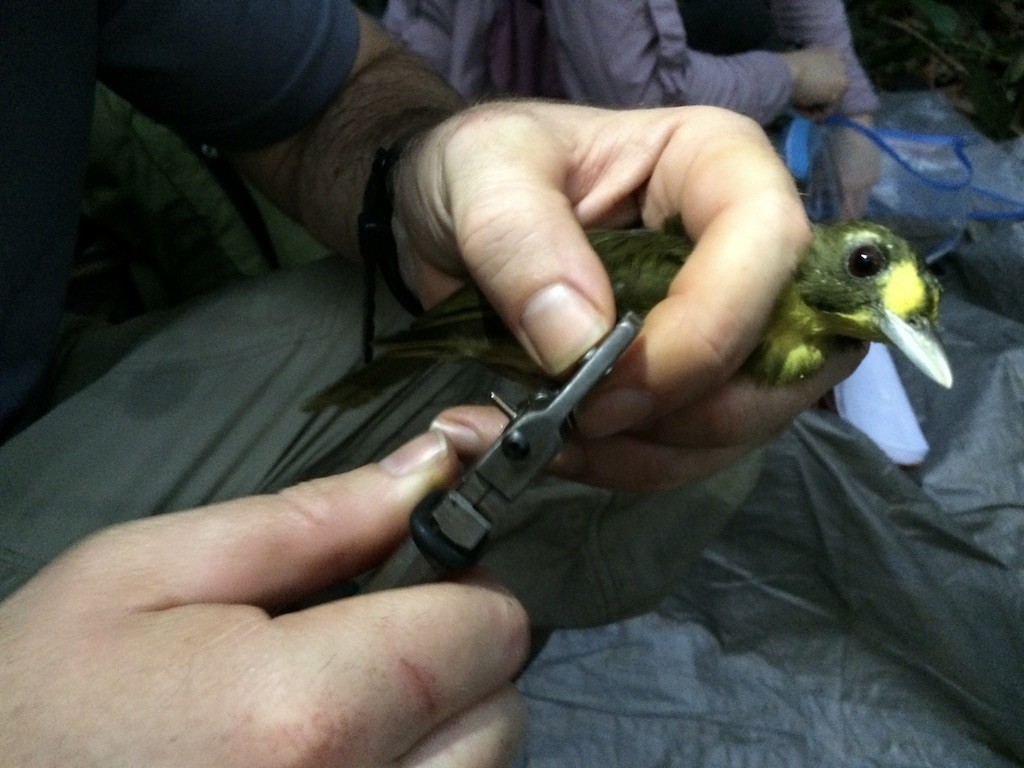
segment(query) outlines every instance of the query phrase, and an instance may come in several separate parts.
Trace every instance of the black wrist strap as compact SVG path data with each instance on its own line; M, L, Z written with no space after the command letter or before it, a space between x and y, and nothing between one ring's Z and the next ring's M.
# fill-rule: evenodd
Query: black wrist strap
M363 348L365 362L371 362L373 355L376 278L378 269L394 298L412 315L423 314L422 304L402 279L398 262L397 246L392 229L393 203L390 179L391 171L400 156L401 147L399 142L391 147L379 149L374 158L364 194L362 210L358 217L358 242L364 270L364 303Z

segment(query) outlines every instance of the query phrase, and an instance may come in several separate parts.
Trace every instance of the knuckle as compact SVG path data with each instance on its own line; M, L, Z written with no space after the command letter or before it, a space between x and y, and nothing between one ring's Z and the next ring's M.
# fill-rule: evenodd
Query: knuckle
M329 528L331 523L336 517L338 503L336 499L326 492L319 480L311 480L281 490L277 494L285 514L289 517L291 522L314 531Z
M503 197L495 196L478 196L465 210L456 224L456 232L457 244L463 253L485 254L500 250L509 249L515 244L511 242L518 234L515 216L510 216Z

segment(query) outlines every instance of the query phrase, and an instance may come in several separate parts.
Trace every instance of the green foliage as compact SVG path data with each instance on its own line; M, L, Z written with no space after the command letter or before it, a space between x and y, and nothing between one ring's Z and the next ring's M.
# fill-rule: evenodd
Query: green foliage
M960 30L962 22L959 14L955 8L935 0L911 0L910 4L914 11L926 20L942 37L953 38L957 36Z
M850 0L848 7L856 47L873 81L882 89L895 90L908 87L930 87L942 89L959 108L971 117L980 130L993 138L1001 139L1024 133L1024 0L983 0L971 3L951 3L938 0Z

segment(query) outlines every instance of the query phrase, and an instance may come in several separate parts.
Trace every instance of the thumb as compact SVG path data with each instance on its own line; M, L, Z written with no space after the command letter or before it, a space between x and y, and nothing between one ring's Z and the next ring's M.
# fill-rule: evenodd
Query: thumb
M91 537L52 564L50 576L64 572L70 578L91 580L87 601L94 608L157 610L194 603L229 603L268 606L279 605L369 569L395 547L407 530L409 512L429 491L454 479L458 461L444 434L432 430L413 439L380 462L339 475L306 482L273 495L251 497L116 526Z
M460 120L448 123L429 137L417 156L417 173L434 176L429 180L420 179L420 188L434 190L427 197L444 202L433 207L445 214L405 218L411 241L419 243L416 255L423 261L431 261L442 272L452 265L438 262L430 220L446 221L465 268L520 343L546 371L556 375L567 368L609 331L614 319L614 304L608 278L584 233L566 191L573 170L558 130L541 116L506 105L500 109L471 111ZM429 304L433 294L423 296Z

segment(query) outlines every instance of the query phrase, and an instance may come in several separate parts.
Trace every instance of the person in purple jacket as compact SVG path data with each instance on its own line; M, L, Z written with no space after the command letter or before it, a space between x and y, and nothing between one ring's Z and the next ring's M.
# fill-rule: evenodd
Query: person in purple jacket
M640 2L541 0L484 0L467 4L448 0L391 0L383 20L386 29L423 58L467 99L495 93L563 97L578 102L614 107L696 104L728 107L766 126L791 109L817 119L839 113L870 126L879 102L854 50L842 0L647 0ZM871 143L850 130L835 133L837 172L844 189L845 213L852 216L862 211L877 173L877 155Z

